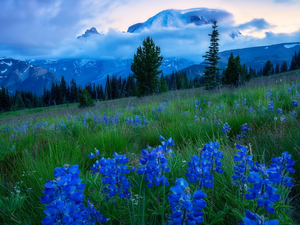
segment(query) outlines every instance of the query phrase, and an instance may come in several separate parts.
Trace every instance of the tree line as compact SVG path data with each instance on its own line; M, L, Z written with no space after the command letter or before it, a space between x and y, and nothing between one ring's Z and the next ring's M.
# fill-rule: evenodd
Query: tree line
M54 106L62 104L75 103L80 103L80 97L83 93L84 90L87 90L92 99L96 101L102 101L135 96L139 96L138 91L138 81L133 77L133 73L123 79L121 76L117 77L117 75L107 76L105 86L93 83L82 86L77 84L75 79L72 79L70 83L66 83L64 76L61 77L61 83L53 82L50 89L46 89L44 86L44 92L40 95L31 91L22 90L18 90L14 93L9 92L8 88L2 86L0 93L0 111L13 111L28 108L32 108ZM166 76L162 75L158 80L158 93L162 93L171 90L178 90L199 87L204 84L204 80L199 76L189 80L185 71L173 71L172 74Z

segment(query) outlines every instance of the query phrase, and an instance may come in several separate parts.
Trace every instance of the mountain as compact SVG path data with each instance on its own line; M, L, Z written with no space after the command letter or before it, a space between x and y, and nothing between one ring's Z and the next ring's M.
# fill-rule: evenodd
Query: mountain
M82 41L87 41L87 38L91 36L92 35L99 35L99 34L96 28L94 27L91 28L86 30L85 33L80 36L79 36L76 38Z
M33 65L25 61L18 60L10 58L2 58L0 61L0 86L8 87L9 91L13 92L17 90L30 90L39 94L43 93L44 86L50 90L52 82L60 82L60 80L55 74L48 70L37 66L33 66Z
M222 58L219 61L218 67L224 69L222 68L226 68L231 52L235 56L239 55L241 59L241 63L246 65L247 67L251 67L256 70L262 68L269 59L272 62L274 66L278 63L281 65L283 61L286 61L289 65L293 56L295 52L300 50L300 42L295 43L286 43L266 46L254 47L247 48L241 49L230 50L219 52L218 56ZM184 69L189 77L193 77L198 75L202 76L205 69L205 65L203 61L202 63L195 65L190 66Z
M59 77L63 75L66 81L70 82L74 77L78 85L79 84L96 83L100 84L105 85L107 75L117 75L117 77L121 76L122 78L127 77L131 72L132 74L131 67L132 59L99 60L77 59L61 59L57 60L32 60L28 62L34 65L41 67L51 71ZM164 74L170 74L173 70L178 71L183 69L189 66L194 64L194 62L186 59L172 58L165 58L162 63L160 69L162 69Z
M173 9L165 10L148 19L146 22L138 23L133 25L128 28L127 32L132 33L139 33L146 29L148 30L152 29L163 28L181 28L187 25L192 24L199 26L211 24L215 21L221 23L232 19L232 15L226 11L222 10L215 9L199 8L192 8L194 9L181 10L177 10ZM232 31L232 33L236 35L240 34L239 31Z

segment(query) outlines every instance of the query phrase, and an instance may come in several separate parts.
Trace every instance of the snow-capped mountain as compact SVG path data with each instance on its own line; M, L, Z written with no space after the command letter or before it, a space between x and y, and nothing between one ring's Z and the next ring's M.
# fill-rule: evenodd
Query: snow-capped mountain
M30 90L39 94L43 93L44 86L50 89L52 82L60 82L60 79L48 70L40 67L34 66L28 62L14 59L10 58L2 58L0 61L0 86L8 87L9 91L22 90Z
M36 66L39 66L53 72L55 74L59 77L63 75L66 81L70 82L73 77L76 80L77 84L97 83L105 85L106 77L108 75L117 75L117 77L121 76L122 78L127 77L131 72L132 74L131 67L132 59L128 59L104 60L97 60L75 59L61 59L57 60L31 60L28 62ZM164 74L170 74L173 70L176 71L182 70L182 69L194 64L194 62L186 59L172 58L165 58L162 63L161 68Z
M84 41L86 41L88 37L90 37L92 35L98 35L100 34L95 27L93 27L91 28L86 30L85 33L77 37L77 39Z
M128 28L127 32L132 33L138 33L146 29L150 30L154 28L181 28L189 24L194 24L198 26L209 24L211 24L215 21L219 22L225 22L232 19L232 15L226 11L222 10L215 9L199 8L192 8L194 9L181 10L177 10L173 9L165 10L148 19L148 20L142 23L138 23L133 25Z

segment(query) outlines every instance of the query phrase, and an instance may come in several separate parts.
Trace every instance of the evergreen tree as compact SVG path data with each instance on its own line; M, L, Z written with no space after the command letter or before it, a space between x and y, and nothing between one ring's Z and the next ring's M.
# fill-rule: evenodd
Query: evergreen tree
M263 68L263 76L267 76L272 75L272 67L274 70L273 65L270 60L268 60Z
M16 110L23 109L25 106L20 92L17 92L16 95L16 101L15 106Z
M296 50L292 58L290 67L290 71L298 69L297 60L297 55Z
M238 85L240 70L240 64L239 66L238 61L236 60L240 58L234 58L232 51L231 54L228 60L227 68L225 70L225 75L223 78L223 84L230 85L238 86L236 85Z
M276 63L275 70L275 74L279 74L280 72L280 67L279 63Z
M130 69L134 72L133 77L137 79L138 85L138 95L143 96L158 92L159 78L158 79L159 74L163 71L158 69L161 65L163 58L160 54L161 54L160 47L156 46L152 38L148 36L143 42L143 46L138 47L137 51L134 55L134 59Z
M168 87L165 79L163 73L160 79L160 88L159 92L161 93L166 92L168 91Z
M95 104L90 95L89 91L85 89L84 88L79 97L79 103L78 107L81 108L92 106L96 105Z
M70 85L71 83L70 94L70 102L78 102L78 88L76 84L76 82L74 78L73 77L71 81Z
M288 66L286 61L283 61L280 68L280 73L283 73L288 71Z
M220 85L220 77L219 72L220 68L217 67L218 61L221 57L218 57L219 46L218 42L219 38L218 39L219 33L216 29L218 26L216 20L212 26L213 29L212 34L209 34L210 38L211 36L209 51L207 51L205 56L202 56L205 58L205 62L208 66L205 67L204 77L205 77L206 88L207 90L212 89Z
M64 76L62 76L60 85L59 90L59 100L60 104L65 104L66 102L67 90L67 86L66 82L64 78Z
M107 75L106 83L105 88L105 100L109 100L112 99L112 92L111 83L109 75Z

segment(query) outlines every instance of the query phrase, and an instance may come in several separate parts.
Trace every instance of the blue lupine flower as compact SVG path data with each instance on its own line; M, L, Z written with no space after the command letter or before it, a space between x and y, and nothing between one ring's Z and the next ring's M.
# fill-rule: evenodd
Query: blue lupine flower
M230 125L226 122L227 123L223 124L223 127L222 132L225 134L229 133L230 129L231 129Z
M278 108L277 111L278 114L282 114L283 113L282 109Z
M243 138L247 137L248 131L250 131L251 130L248 125L247 123L246 123L242 125L241 130L241 135Z
M287 186L292 187L294 186L294 183L290 180L293 178L289 177L284 177L286 174L286 172L293 173L295 173L295 171L293 168L294 164L294 160L291 158L291 154L288 154L288 152L284 152L281 157L273 158L271 159L272 163L270 165L270 172L277 174L281 174L280 175L281 180L278 182L277 183L281 182L283 184Z
M288 94L291 94L291 88L288 88Z
M293 99L292 103L294 107L298 107L298 102L294 100Z
M273 105L274 105L273 101L271 101L268 103L268 107L271 112L274 112L274 108Z
M272 206L276 201L280 200L280 195L275 193L277 189L270 186L274 183L280 183L281 181L281 176L276 169L272 168L268 169L267 170L264 164L259 164L257 161L255 165L251 167L252 172L250 172L250 176L248 176L248 182L253 183L253 188L249 188L248 191L251 192L247 194L246 193L245 198L249 200L257 199L258 200L257 205L258 203L258 207L264 207L266 211L267 211L272 214L276 211L275 210Z
M80 170L78 165L69 166L67 164L63 167L59 167L55 168L54 176L55 180L48 180L45 186L45 190L42 192L47 196L42 196L40 200L43 204L47 204L45 210L43 211L47 216L43 218L42 223L43 225L58 224L96 224L96 222L105 223L107 219L103 217L99 211L96 211L88 201L88 205L86 208L82 203L84 199L83 190L85 188L85 184L81 184L82 180L83 179L79 179L79 174Z
M202 150L200 156L194 155L192 156L191 160L192 161L188 163L188 167L186 175L188 178L189 182L197 183L201 191L203 186L207 187L208 188L213 187L213 173L215 172L219 173L223 173L222 165L221 160L224 156L221 151L217 151L219 147L218 142L212 142L205 144L205 145Z
M247 104L247 99L245 98L242 104L245 105Z
M234 167L234 174L236 174L232 176L233 182L231 183L235 186L237 186L241 184L245 185L247 181L246 179L247 169L247 165L252 166L253 166L253 162L252 160L253 156L247 154L247 149L243 146L237 144L236 147L238 149L237 154L237 156L234 156L234 161L239 162L241 163L239 164Z
M172 223L167 223L170 224L176 225L187 224L193 224L202 223L204 219L202 216L204 213L200 211L205 207L207 203L202 199L206 197L206 194L200 190L195 191L194 195L192 200L191 197L190 190L188 184L183 178L178 178L180 179L176 179L175 185L169 189L174 193L170 195L169 194L168 199L173 213L171 217Z
M258 214L255 214L248 210L247 210L245 214L246 217L243 218L244 223L239 223L239 225L278 225L279 223L279 221L275 219L269 221L265 221L263 216L259 216Z
M162 142L164 146L159 146L158 148L154 149L150 152L144 148L141 152L143 157L139 160L141 165L146 165L141 167L137 170L137 173L141 175L145 175L144 179L148 182L147 187L151 187L154 185L158 186L161 185L167 186L169 185L168 180L163 173L171 171L170 170L167 163L167 159L164 154L168 152L167 147L168 145L172 146L174 145L174 141L170 138L167 142ZM160 139L164 139L160 134Z
M126 178L125 174L128 174L130 171L125 164L129 161L126 155L120 155L115 152L113 155L114 159L106 159L102 157L98 163L96 162L99 169L99 171L103 176L102 181L103 185L109 185L105 187L104 188L102 192L107 194L106 201L118 194L119 197L122 198L130 199L130 194L129 187L132 186L130 183L128 178Z

